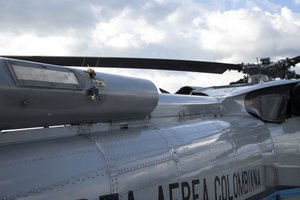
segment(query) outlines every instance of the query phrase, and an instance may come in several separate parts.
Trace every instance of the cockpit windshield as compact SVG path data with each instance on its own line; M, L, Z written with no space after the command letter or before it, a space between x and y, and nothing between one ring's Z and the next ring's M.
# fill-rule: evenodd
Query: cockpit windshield
M293 85L285 85L287 86L274 87L251 92L245 96L245 105L248 112L253 115L260 118L265 121L270 122L274 122L278 123L283 122L290 113L290 95Z

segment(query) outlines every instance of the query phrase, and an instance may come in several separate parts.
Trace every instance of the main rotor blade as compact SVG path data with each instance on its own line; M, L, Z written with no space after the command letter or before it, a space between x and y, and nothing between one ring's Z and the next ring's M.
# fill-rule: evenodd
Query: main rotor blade
M293 58L289 59L292 60L294 64L300 63L300 55L298 56L297 56Z
M227 70L242 70L242 66L236 64L232 64L212 62L198 61L180 60L162 59L140 58L128 58L106 57L80 57L58 56L1 56L3 57L24 60L51 64L67 66L80 66L87 67L85 66L98 67L126 68L149 69L169 70L186 71L212 73L222 74Z

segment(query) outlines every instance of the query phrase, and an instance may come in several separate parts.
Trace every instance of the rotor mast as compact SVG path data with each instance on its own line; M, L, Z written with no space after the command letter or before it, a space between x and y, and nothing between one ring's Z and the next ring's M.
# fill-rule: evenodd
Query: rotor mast
M299 75L295 73L295 71L290 69L293 65L293 67L298 63L300 62L300 56L298 56L291 59L288 58L280 60L276 62L271 62L269 57L260 59L261 63L259 64L242 64L242 72L248 75L248 83L256 83L270 81L276 79L276 78L285 79L299 78L300 76Z

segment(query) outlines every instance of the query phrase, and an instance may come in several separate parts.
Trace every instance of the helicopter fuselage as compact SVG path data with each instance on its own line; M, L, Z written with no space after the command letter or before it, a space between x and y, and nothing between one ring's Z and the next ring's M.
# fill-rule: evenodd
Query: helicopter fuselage
M84 101L83 106L93 113L90 119L85 109L77 110L85 116L68 117L74 112L69 112L67 118L62 112L58 112L51 102L45 105L48 100L33 94L51 92L48 98L53 97L52 101L61 101L59 94L68 99L62 91L67 88L52 88L32 85L29 79L26 85L19 85L15 81L0 87L6 94L16 98L19 102L34 97L36 101L28 101L28 106L20 106L10 113L3 113L2 118L9 116L12 120L1 120L1 128L10 127L0 133L0 199L87 199L114 200L121 199L170 200L181 199L222 200L245 199L274 199L278 197L299 197L300 177L300 119L293 95L294 88L299 87L299 80L276 81L254 85L246 85L239 87L207 88L195 90L192 95L155 94L150 83L129 78L123 79L128 85L109 85L113 80L110 75L100 74L92 78L82 72L82 82L87 80L96 87L82 85L82 92L76 90L71 106L76 105L76 101ZM15 105L13 98L9 104L7 97L2 96L0 102L3 111L9 112L9 106ZM139 86L131 88L132 94L126 97L122 96L129 86L134 86L134 81L145 84L145 92ZM26 117L35 119L29 127L23 127ZM38 108L45 111L33 114L32 110L37 108L30 102L39 103ZM97 96L96 101L104 101L95 106L96 112L92 111L95 104L93 95ZM24 113L17 116L19 121L12 121L14 115L18 114L17 110ZM96 80L101 80L107 89L100 90L103 86ZM98 93L93 90L88 93L89 88L99 89ZM48 121L57 113L59 118ZM23 76L15 77L12 72L11 78L19 79ZM43 116L51 110L51 116ZM110 87L119 89L109 92ZM35 79L35 84L44 81ZM128 119L126 119L126 107L128 111ZM27 114L25 109L32 109ZM85 98L77 98L81 94ZM108 112L113 108L115 112ZM80 123L82 119L89 119ZM120 108L120 113L115 115ZM8 92L13 88L14 92Z

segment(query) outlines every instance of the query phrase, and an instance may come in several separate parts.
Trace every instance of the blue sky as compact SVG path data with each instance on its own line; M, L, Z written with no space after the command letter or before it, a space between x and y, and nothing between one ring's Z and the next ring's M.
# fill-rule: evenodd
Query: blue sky
M275 2L273 3L283 6L285 6L296 12L299 12L300 10L300 5L299 1L291 0L283 0L285 1L279 0L274 0L271 2Z
M205 4L209 4L212 9L216 8L224 11L227 10L238 9L247 7L254 4L260 7L264 10L271 12L275 12L282 7L287 7L293 11L298 12L300 11L300 2L296 0L270 0L272 1L266 0L250 0L252 1L246 0L208 0L200 1L202 0L197 0L195 1L201 4L205 3Z
M256 58L270 57L274 60L300 55L300 42L298 38L300 34L300 0L289 0L285 1L273 0L244 0L148 0L144 1L136 0L50 0L23 0L25 1L15 0L8 1L0 0L0 54L27 55L51 55L144 57L185 59L238 63L245 62L256 62ZM140 77L152 80L158 86L174 92L180 87L186 85L204 86L225 84L243 76L234 72L227 72L223 75L217 75L193 73L148 71L126 70L114 70L108 70L108 72Z

